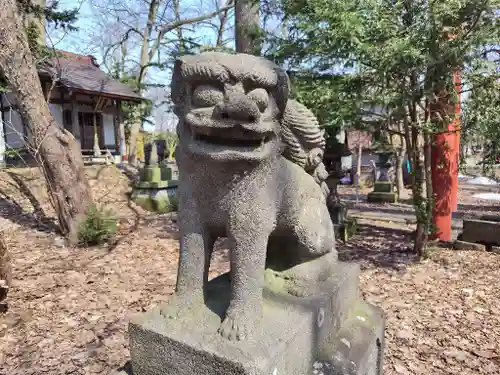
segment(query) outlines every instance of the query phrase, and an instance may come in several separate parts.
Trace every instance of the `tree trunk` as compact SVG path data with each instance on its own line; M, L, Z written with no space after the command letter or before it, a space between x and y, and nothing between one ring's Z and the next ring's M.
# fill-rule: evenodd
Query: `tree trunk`
M92 201L88 182L84 169L80 148L74 137L55 122L45 100L33 57L30 51L16 0L1 0L0 5L0 74L4 75L9 87L15 95L21 117L31 130L32 134L32 140L28 146L34 157L39 162L46 179L48 190L57 213L62 234L68 236L71 242L76 242L79 225Z
M413 198L417 221L417 226L414 244L414 251L418 256L423 256L427 240L429 217L427 215L428 211L427 202L425 194L425 174L422 149L418 143L414 145L415 165L413 166L414 174L414 181L412 188Z
M147 23L142 32L141 52L140 53L139 69L136 78L137 87L139 88L139 92L142 92L143 81L154 54L150 48L150 41L152 32L155 25L160 2L159 0L152 0L149 4ZM141 128L142 122L142 112L140 107L138 105L130 119L131 123L129 142L128 160L129 164L135 166L137 161L136 160L138 134Z
M11 258L4 238L4 234L0 231L0 304L6 298L11 284L12 279Z
M259 13L260 1L252 0L235 0L235 32L236 52L251 54L258 56L261 54L261 42L262 40L260 26L260 15Z
M413 204L415 211L417 223L417 227L415 233L414 245L413 250L419 257L423 256L427 241L428 225L430 218L426 217L427 209L427 205L425 193L425 180L424 159L422 153L421 143L419 139L420 132L414 110L412 111L411 106L406 106L407 111L403 119L406 148L410 162L410 166L412 172L410 180L413 199Z
M359 139L358 153L357 156L356 177L356 203L359 203L359 192L360 188L361 172L362 155L363 147L361 141L361 139Z
M401 148L397 148L395 154L396 164L395 168L396 168L395 174L396 186L398 193L398 195L400 199L403 197L404 193L404 188L405 190L404 183L403 169L404 163L404 150Z
M397 121L397 129L399 133L399 147L396 148L396 154L395 152L396 160L396 173L395 175L397 191L400 198L401 199L404 193L405 188L404 181L404 175L403 171L406 152L406 142L405 137L401 134L403 134L403 127L401 121Z

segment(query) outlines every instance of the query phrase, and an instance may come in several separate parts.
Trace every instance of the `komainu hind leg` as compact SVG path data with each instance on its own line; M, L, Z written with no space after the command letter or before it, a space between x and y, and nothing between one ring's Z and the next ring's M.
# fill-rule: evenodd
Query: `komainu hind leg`
M294 227L293 234L287 238L282 236L273 238L270 243L268 268L266 272L266 281L272 282L276 285L281 284L287 293L298 296L304 296L315 290L315 285L331 276L337 265L337 253L335 247L335 239L333 225L327 212L323 216L324 220L303 220ZM287 262L280 260L280 252L283 260L284 253L288 255ZM273 261L274 256L279 262Z

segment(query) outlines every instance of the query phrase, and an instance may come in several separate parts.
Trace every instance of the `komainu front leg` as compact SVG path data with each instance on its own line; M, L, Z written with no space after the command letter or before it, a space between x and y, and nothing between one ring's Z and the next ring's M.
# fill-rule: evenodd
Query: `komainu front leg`
M169 317L177 317L180 313L180 309L190 309L199 310L204 303L204 298L206 290L206 285L208 281L208 272L210 264L210 258L214 243L214 239L207 230L197 223L181 224L181 232L178 269L176 288L176 292L172 300L162 312L163 315Z
M247 233L246 236L231 235L231 251L230 255L231 267L231 297L229 307L219 329L219 333L230 340L246 340L254 331L262 318L263 291L264 273L268 235L260 233L257 234Z

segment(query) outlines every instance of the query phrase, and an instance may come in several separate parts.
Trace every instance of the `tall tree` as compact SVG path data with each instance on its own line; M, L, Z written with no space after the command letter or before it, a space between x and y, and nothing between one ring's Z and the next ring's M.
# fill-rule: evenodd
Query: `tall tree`
M481 144L484 150L482 164L484 173L492 173L494 165L498 164L500 159L500 81L497 81L497 77L482 76L481 79L475 81L471 89L471 94L465 105L463 127L464 127L463 138L464 142L472 141ZM494 82L485 83L484 80L491 80Z
M63 129L55 122L45 99L36 67L36 62L31 51L25 26L26 12L30 12L40 17L53 15L55 20L63 21L61 13L55 13L54 9L41 7L26 1L3 0L0 4L0 73L15 96L20 115L31 131L32 135L29 146L29 150L39 163L45 177L50 195L58 216L60 228L63 234L68 236L70 240L76 241L80 224L92 202L89 185L84 170L80 147L72 135Z
M261 54L262 42L262 32L260 26L260 15L259 11L260 5L260 0L235 0L235 36L236 52L251 54L259 56Z
M432 200L429 169L430 159L429 149L433 133L447 129L447 124L453 121L453 115L450 111L450 97L454 89L451 78L453 71L464 71L471 66L483 63L490 46L500 44L498 21L499 0L475 0L430 2L426 0L288 0L280 2L288 25L287 39L278 40L274 54L285 58L294 69L308 70L317 73L332 73L333 69L352 73L363 83L358 105L365 109L385 108L385 111L373 111L375 115L381 117L383 125L399 120L403 125L403 131L391 130L405 138L408 155L412 165L413 175L412 193L417 216L417 234L413 250L419 254L423 254L430 227ZM318 85L316 90L320 91L325 86Z
M97 18L100 14L101 21L97 29L100 34L106 30L113 29L113 33L104 42L104 64L111 71L116 71L116 61L120 62L121 78L125 79L138 93L146 94L149 88L162 86L153 79L153 73L160 72L173 66L174 58L180 54L190 53L201 48L200 34L193 32L194 26L214 26L212 20L218 18L219 23L216 27L217 33L217 40L220 47L224 47L223 32L227 21L228 13L234 6L232 0L224 1L221 6L217 0L207 5L202 3L197 10L192 2L188 6L177 0L170 1L160 0L132 1L125 0L92 0ZM135 164L136 145L138 133L143 123L152 111L152 102L135 108L128 108L129 146L129 163Z

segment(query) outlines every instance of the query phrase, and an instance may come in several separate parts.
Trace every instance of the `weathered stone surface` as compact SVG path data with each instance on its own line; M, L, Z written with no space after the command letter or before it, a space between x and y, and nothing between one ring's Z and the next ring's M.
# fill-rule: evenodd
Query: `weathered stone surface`
M136 188L141 189L154 189L173 188L177 188L179 184L178 180L164 180L160 181L137 181L135 185Z
M500 246L500 221L492 221L469 219L463 219L463 230L461 240L468 242L473 242L487 244L491 245Z
M182 296L197 295L198 304L202 303L206 275L205 268L210 258L214 242L219 237L229 237L233 273L232 298L219 331L226 338L247 339L262 320L262 287L265 267L273 269L289 280L299 280L297 286L323 277L336 262L334 229L326 204L329 191L325 182L327 175L322 160L325 143L324 133L311 111L288 97L290 89L288 76L281 68L266 59L244 54L207 53L180 57L175 64L171 89L174 113L179 117L177 132L179 137L176 155L180 181L178 191L179 206L178 221L181 239L177 293ZM303 293L298 286L292 293Z
M140 170L139 180L141 181L156 182L170 180L174 179L173 173L173 169L169 167L163 166L147 166Z
M313 374L334 375L383 375L383 355L385 343L384 330L385 332L385 318L382 310L363 301L358 301L350 313L348 318L344 323L339 331L320 349L319 359L313 366Z
M139 206L148 211L163 213L177 211L178 207L177 188L175 183L173 186L167 188L151 189L152 188L144 189L134 189L131 195L132 200Z
M333 276L320 284L312 297L294 297L280 291L273 285L265 289L263 324L252 340L237 342L226 340L216 333L230 298L230 287L227 274L209 282L207 306L189 316L181 314L179 318L165 319L158 308L133 319L129 328L133 375L221 375L241 374L264 375L271 374L302 375L311 373L313 364L319 359L332 360L343 345L338 341L346 337L352 342L352 355L348 356L349 360L358 360L360 368L367 367L365 363L375 344L370 332L375 331L378 339L383 329L382 323L374 318L372 309L358 301L358 266L341 264ZM370 336L366 342L359 343L364 334ZM341 329L344 321L353 321L357 324L350 323ZM179 302L174 299L171 303Z
M500 215L483 215L480 217L480 221L481 220L487 221L500 222Z
M393 193L394 191L393 183L390 181L377 181L374 185L374 192Z
M482 244L476 243L474 243L458 240L454 242L454 248L457 250L465 250L478 251L482 251L486 250L486 246Z
M138 181L136 181L131 196L135 203L146 210L161 213L176 211L178 207L177 189L179 184L178 180L172 179L178 177L177 167L173 165L161 164L155 164L144 167L140 172Z
M329 190L325 182L327 175L322 160L325 143L324 134L315 118L307 108L288 98L289 81L285 72L270 61L244 54L231 55L213 52L179 58L174 68L171 90L175 113L179 119L177 131L180 139L175 153L179 172L178 200L179 204L180 253L176 294L165 304L133 319L129 326L130 346L134 375L218 375L245 374L308 375L318 360L331 361L338 369L353 361L357 373L378 371L381 353L377 346L383 333L383 317L371 319L373 308L359 301L357 266L337 262L334 230L326 202ZM227 236L231 260L231 273L208 282L208 270L215 240ZM345 351L342 344L349 337L352 351Z
M374 191L367 194L367 201L370 203L396 203L397 201L397 194L395 193L379 192Z

